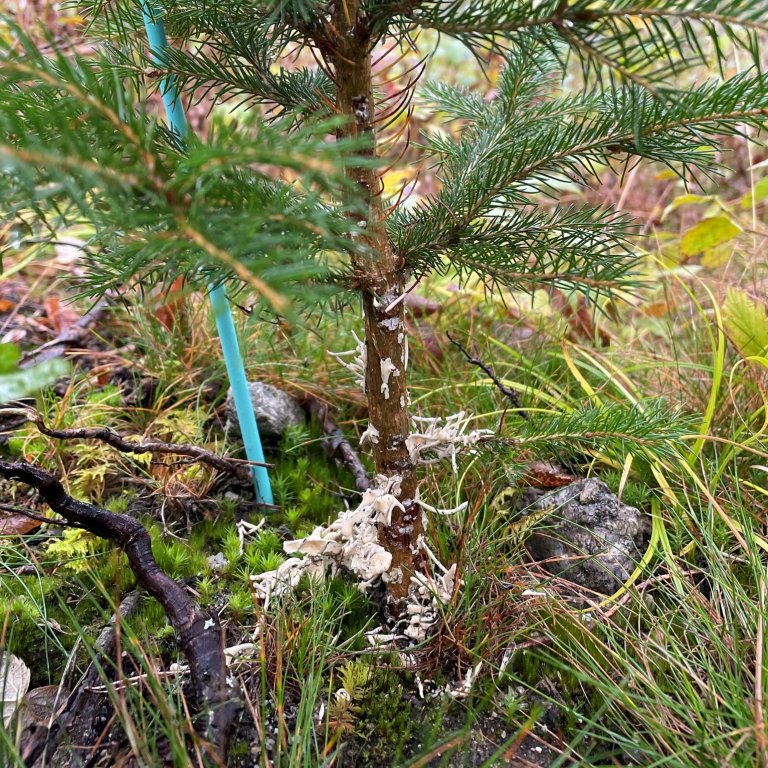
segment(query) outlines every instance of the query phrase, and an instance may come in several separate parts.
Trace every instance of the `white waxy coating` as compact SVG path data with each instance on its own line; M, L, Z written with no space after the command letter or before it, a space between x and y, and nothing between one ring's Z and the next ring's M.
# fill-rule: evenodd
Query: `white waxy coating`
M381 381L381 392L383 395L385 400L389 399L389 382L390 376L396 377L400 375L399 369L395 366L390 358L385 358L380 361Z

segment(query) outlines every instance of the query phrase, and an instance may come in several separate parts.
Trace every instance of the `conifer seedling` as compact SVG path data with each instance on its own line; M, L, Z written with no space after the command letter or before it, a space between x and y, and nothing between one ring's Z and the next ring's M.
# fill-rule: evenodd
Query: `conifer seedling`
M588 184L598 168L646 159L670 167L686 178L716 173L718 137L762 127L768 107L768 81L759 68L759 38L768 32L765 0L606 0L470 0L175 0L157 4L177 45L156 63L142 44L140 5L92 0L86 10L94 33L108 42L98 56L43 55L15 30L5 48L0 87L0 146L2 195L28 224L30 210L53 230L86 218L95 230L89 246L90 292L168 282L182 273L194 285L241 280L277 312L299 311L308 295L315 304L330 291L344 290L363 306L364 343L357 363L367 394L369 424L364 436L374 458L380 494L368 506L376 512L384 575L391 603L401 606L425 562L418 466L472 442L462 421L414 427L409 403L404 295L420 277L434 271L482 280L490 290L551 288L582 292L593 302L640 278L641 265L631 242L632 220L608 208L557 205L561 182ZM440 36L456 38L482 62L499 55L506 61L492 100L439 81L404 73L400 98L383 100L377 61L390 47L430 52L430 42ZM386 160L381 142L389 124L413 97L431 105L450 123L434 135L418 137L440 180L439 190L408 206L382 196ZM149 110L136 107L137 96L156 79L158 69L171 74L188 101L206 98L218 106L207 137L179 149ZM616 432L654 435L670 415L660 408L609 415ZM570 60L580 62L582 87L567 92L561 84ZM736 48L748 54L750 69L727 77L729 55ZM296 53L312 51L317 65L297 66ZM239 105L237 122L227 116L226 105Z

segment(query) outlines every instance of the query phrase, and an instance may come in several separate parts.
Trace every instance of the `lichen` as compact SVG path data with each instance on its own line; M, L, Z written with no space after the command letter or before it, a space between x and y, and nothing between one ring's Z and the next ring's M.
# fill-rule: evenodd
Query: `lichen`
M374 486L365 492L357 508L343 512L336 521L325 527L319 526L306 538L284 542L285 554L304 554L303 558L291 558L275 570L251 577L257 596L268 603L271 595L284 594L294 590L304 574L322 578L329 574L335 575L342 565L361 578L360 589L365 591L390 568L392 557L379 542L378 525L391 525L392 510L404 508L397 498L400 491L400 476L386 477L379 475L375 478Z
M378 322L379 327L381 327L391 332L397 330L401 325L401 321L398 316L394 316L385 319ZM402 338L402 333L398 333L398 342Z
M356 382L365 393L365 375L367 363L367 351L365 343L352 331L352 335L356 343L356 347L354 349L342 352L335 352L327 351L331 356L338 360L338 362L353 374ZM350 360L343 359L349 356L355 356Z
M359 443L361 447L365 447L369 444L374 444L378 443L380 435L379 430L370 422L361 436Z
M445 458L450 458L454 474L457 473L456 455L460 450L468 448L492 436L494 432L485 429L473 430L467 434L466 429L473 417L467 416L461 411L444 419L412 417L415 425L424 425L422 431L412 431L405 442L412 460L416 464L433 464Z

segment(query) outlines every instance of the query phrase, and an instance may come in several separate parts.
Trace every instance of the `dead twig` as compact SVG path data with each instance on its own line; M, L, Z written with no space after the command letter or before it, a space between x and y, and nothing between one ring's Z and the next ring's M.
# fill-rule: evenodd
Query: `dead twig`
M227 458L200 447L188 444L168 443L154 439L134 442L105 427L95 427L56 429L47 426L40 415L32 409L6 409L25 413L29 421L35 425L42 434L55 439L68 440L87 440L92 439L101 441L121 452L137 454L148 453L186 456L195 461L206 464L221 472L250 481L251 472L250 468L258 463L240 459ZM273 466L269 464L259 464L259 466Z
M483 370L489 377L494 384L510 401L516 409L516 413L522 418L527 420L529 417L523 408L522 404L516 392L512 389L506 387L489 366L479 359L472 356L464 346L457 340L452 337L450 333L447 333L447 337L451 343L459 349L469 363L475 365Z
M359 456L342 432L331 419L329 413L330 408L327 404L315 398L310 398L304 401L303 406L309 415L317 420L326 436L323 441L324 447L329 456L338 458L351 472L354 476L356 489L361 493L369 489L371 484L370 477Z
M126 555L139 585L161 604L179 639L179 644L189 663L196 715L195 728L205 742L210 742L215 753L213 757L225 765L229 736L239 704L239 692L229 683L220 626L214 617L199 610L186 590L161 570L153 556L150 537L143 524L128 515L111 513L94 505L77 500L67 494L58 479L49 473L25 462L7 462L0 459L0 477L19 481L35 488L49 507L60 516L92 533L115 543Z
M73 527L77 528L82 527L62 519L50 518L37 514L26 508L15 505L7 504L0 501L0 511L8 513L11 515L19 515L42 524L58 524L64 527Z
M96 303L90 310L71 326L60 332L57 337L22 356L19 367L23 369L42 362L59 357L64 354L65 347L79 343L83 340L89 331L91 326L97 322L108 306L108 300L105 298Z

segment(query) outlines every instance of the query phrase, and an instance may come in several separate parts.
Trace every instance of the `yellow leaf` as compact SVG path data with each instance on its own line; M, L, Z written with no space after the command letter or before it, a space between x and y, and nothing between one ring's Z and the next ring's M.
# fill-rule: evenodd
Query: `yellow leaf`
M680 241L680 250L683 255L690 256L697 254L728 242L740 233L740 229L726 216L716 216L704 219L685 232Z
M700 262L702 266L708 269L715 269L720 267L727 263L732 253L732 249L726 244L708 249L703 252Z
M768 317L765 306L761 303L753 300L740 290L730 288L723 309L723 323L728 336L744 356L758 356L768 353Z
M743 196L740 202L741 209L750 209L753 205L761 202L768 198L768 177L764 177L755 183L752 189Z
M665 207L661 217L662 221L666 220L669 214L678 208L684 205L689 205L711 203L717 199L714 196L708 195L685 194L676 197L670 204Z

